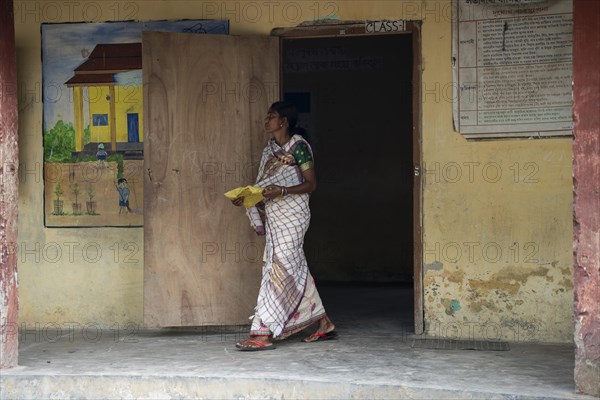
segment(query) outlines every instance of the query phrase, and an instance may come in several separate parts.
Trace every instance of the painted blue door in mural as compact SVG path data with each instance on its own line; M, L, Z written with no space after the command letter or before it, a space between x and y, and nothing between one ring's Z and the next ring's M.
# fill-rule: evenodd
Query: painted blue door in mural
M139 142L139 123L138 114L136 113L127 114L128 142Z

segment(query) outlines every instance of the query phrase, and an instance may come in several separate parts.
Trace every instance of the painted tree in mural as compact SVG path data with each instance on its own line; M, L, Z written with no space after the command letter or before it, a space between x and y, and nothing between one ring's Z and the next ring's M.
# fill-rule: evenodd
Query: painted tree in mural
M71 160L71 154L74 149L75 131L72 123L66 123L62 120L58 120L53 128L44 132L44 157L45 161L54 162L65 162Z
M80 193L79 185L78 183L74 183L70 186L71 194L72 194L74 198L74 202L72 203L73 211L73 215L77 215L81 214L81 203L78 202L78 197Z
M60 180L56 185L53 192L56 197L53 203L54 205L54 209L53 214L56 215L62 215L63 213L63 201L60 199L63 194L62 186Z

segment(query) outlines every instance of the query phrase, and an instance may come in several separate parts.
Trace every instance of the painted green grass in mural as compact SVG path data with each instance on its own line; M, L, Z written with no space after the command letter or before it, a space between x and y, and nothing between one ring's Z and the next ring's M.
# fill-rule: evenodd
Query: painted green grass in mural
M53 128L44 132L44 159L48 162L61 162L66 163L89 162L97 161L96 155L73 156L72 153L75 149L75 130L72 123L66 123L62 120L58 120ZM117 179L123 178L123 154L112 154L107 157L107 162L117 162ZM90 130L89 125L84 130L84 136L86 144L90 142Z

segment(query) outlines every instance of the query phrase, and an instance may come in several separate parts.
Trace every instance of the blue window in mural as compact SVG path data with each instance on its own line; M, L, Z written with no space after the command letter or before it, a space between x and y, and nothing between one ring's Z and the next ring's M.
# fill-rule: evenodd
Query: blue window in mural
M108 126L108 114L93 114L92 116L93 122L93 126Z

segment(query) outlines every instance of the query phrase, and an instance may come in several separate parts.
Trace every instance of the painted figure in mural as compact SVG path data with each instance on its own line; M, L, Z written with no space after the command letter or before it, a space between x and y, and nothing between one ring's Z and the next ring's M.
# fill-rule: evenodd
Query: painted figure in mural
M99 162L99 166L104 168L107 157L107 153L104 149L104 145L103 143L99 143L98 146L98 150L96 154L96 156Z
M129 192L127 180L124 178L120 178L115 185L117 190L119 194L119 214L127 213L131 212L129 205Z
M307 264L303 249L304 237L310 221L309 196L317 187L312 150L308 142L298 133L296 108L292 105L284 102L275 102L269 109L265 118L265 130L272 135L263 152L256 185L264 188L264 201L246 210L252 226L258 235L265 235L266 242L263 260L262 278L249 338L236 344L237 348L244 351L266 350L275 348L274 340L281 340L315 323L319 323L317 330L302 341L312 342L337 338L335 326L326 313ZM231 201L238 207L243 204L243 197Z

